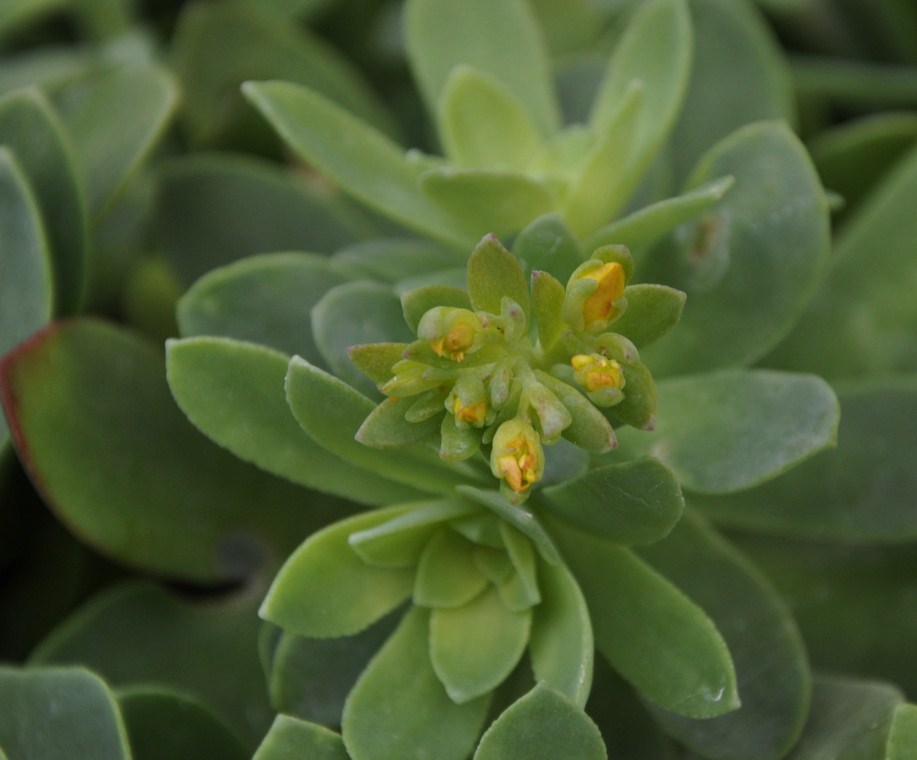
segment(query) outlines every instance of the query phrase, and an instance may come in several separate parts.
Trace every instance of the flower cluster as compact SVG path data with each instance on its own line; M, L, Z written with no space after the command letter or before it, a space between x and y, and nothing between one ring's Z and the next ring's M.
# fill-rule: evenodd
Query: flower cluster
M418 336L414 343L354 347L351 355L357 365L377 381L387 399L366 421L357 438L395 442L392 419L417 426L418 437L439 435L439 452L444 459L466 460L485 448L493 475L501 480L501 492L514 503L522 503L545 473L545 447L563 437L592 452L603 453L617 447L614 425L623 423L651 429L655 407L655 389L650 374L640 360L636 344L624 334L613 330L628 309L633 260L626 246L600 247L572 273L565 286L546 271L534 271L528 283L520 263L494 236L486 236L469 259L467 292L434 286L410 292L404 296L405 317ZM378 373L381 355L396 356L388 371ZM638 298L635 307L639 312L645 299ZM450 304L429 305L438 298ZM391 404L397 405L398 415L391 414Z

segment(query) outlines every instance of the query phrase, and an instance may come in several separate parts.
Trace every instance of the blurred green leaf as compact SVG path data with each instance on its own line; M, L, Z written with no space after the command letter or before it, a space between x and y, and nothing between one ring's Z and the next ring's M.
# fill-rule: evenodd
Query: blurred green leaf
M446 0L411 0L405 7L405 30L408 55L415 79L431 113L437 114L451 74L459 64L465 64L493 78L517 98L545 137L551 135L558 127L559 115L553 92L548 60L536 21L523 0L505 0L498 5L486 0L466 0L460 6Z
M188 284L215 268L255 254L295 250L330 251L352 242L361 234L372 234L340 202L270 163L242 155L193 153L164 164L159 176L156 205L156 223L163 252L183 283Z
M474 232L459 224L426 196L419 187L419 176L426 169L422 163L409 161L402 149L383 135L322 96L298 85L275 82L246 82L242 91L272 125L295 154L315 167L359 201L404 225L445 243L462 248L470 246L475 240Z
M183 337L211 335L259 343L290 355L297 354L320 366L323 361L316 346L310 321L310 311L328 290L347 281L346 277L336 271L328 258L314 254L290 252L255 256L212 270L195 282L178 302L177 313L178 323Z
M300 357L293 357L289 365L286 382L287 399L297 420L314 440L345 461L397 482L419 489L435 493L450 494L455 484L480 481L487 475L464 463L453 463L440 459L433 450L415 446L395 451L367 447L355 440L354 436L366 418L374 409L374 403L336 378L311 365Z
M725 641L705 612L655 570L628 550L565 526L558 519L545 519L580 587L590 610L596 649L647 698L660 706L689 717L710 718L735 710L739 707L735 670Z
M273 581L259 612L262 617L296 635L322 638L352 635L361 631L409 598L414 580L414 569L380 568L367 565L347 544L351 534L373 527L404 513L410 507L401 505L362 514L337 522L310 537L290 556Z
M485 733L473 760L554 760L558 758L576 758L580 760L606 760L608 756L598 728L580 708L559 692L544 684L539 684L530 692L507 708Z
M116 687L151 686L167 688L198 701L215 714L248 749L255 745L271 720L271 712L264 689L256 642L260 625L255 614L256 599L245 595L203 605L179 598L150 583L136 581L118 585L94 597L44 639L31 656L36 664L78 663L94 670Z
M221 338L201 337L167 342L167 379L174 398L192 423L212 440L244 460L295 483L371 505L385 504L418 497L420 492L362 471L356 478L354 468L311 439L296 421L287 402L283 386L290 357L263 346ZM343 505L339 505L341 516L348 511Z
M99 216L109 205L161 138L178 104L178 92L172 77L165 70L149 65L130 65L98 70L55 91L53 98L73 145L76 164L85 188L86 202L91 220Z
M458 252L440 246L432 241L406 238L375 238L361 241L347 246L335 252L330 260L337 268L354 277L396 283L400 281L426 275L433 275L448 269L463 266L467 258L467 251ZM418 286L413 284L408 289Z
M895 710L887 744L885 760L906 760L912 755L917 744L917 705L911 704L899 704Z
M166 382L163 360L156 348L125 330L87 319L53 325L0 365L0 382L20 458L47 504L87 545L133 566L190 580L209 582L243 577L264 564L274 564L297 543L297 538L327 520L321 498L245 464L209 442L194 429L174 403Z
M9 37L18 32L20 28L41 19L46 15L58 10L67 3L67 0L7 0L0 9L0 38Z
M106 684L97 676L82 668L18 669L4 666L0 671L0 744L13 760L34 757L43 760L72 760L75 756L104 760L131 760L131 754L122 720L116 703Z
M244 746L232 733L227 725L197 700L170 689L143 686L125 688L118 691L117 698L130 741L132 760L157 760L166 756L171 760L245 760L250 756Z
M643 257L638 273L641 280L669 285L687 292L687 302L679 325L662 347L649 347L643 357L657 374L679 374L747 364L761 357L791 329L808 304L824 271L829 249L828 211L821 184L802 145L786 126L774 123L760 123L740 129L711 149L697 166L688 184L689 189L731 174L736 183L717 205L696 221L676 229L672 235Z
M840 408L834 392L824 381L815 376L759 370L727 370L721 372L662 381L658 384L659 402L658 423L653 433L623 429L618 432L623 448L628 452L650 453L672 469L686 490L707 494L729 493L751 487L776 476L814 454L835 444Z
M342 728L345 744L353 760L377 760L381 757L434 757L438 760L465 760L473 748L485 716L489 700L486 696L458 705L450 699L430 664L428 611L414 607L408 611L398 628L364 671L345 704Z
M591 688L594 656L594 643L588 607L579 586L567 567L563 564L551 565L544 562L538 565L539 584L542 600L534 609L529 645L533 672L537 680L543 681L580 707L584 707Z
M848 378L917 370L917 353L914 349L914 336L917 329L917 302L913 297L917 284L917 268L912 266L917 220L910 201L917 193L917 148L909 152L845 223L839 233L830 269L817 294L795 329L765 362L773 367L803 367L832 379Z
M902 542L917 539L917 519L910 496L917 488L917 471L914 467L912 454L917 446L917 431L912 423L917 417L917 377L864 381L841 387L839 393L842 411L837 448L822 452L792 471L753 490L732 495L698 497L691 500L716 521L725 526L791 537L847 543Z
M44 95L36 88L11 93L0 100L0 143L12 152L29 184L43 222L43 232L53 265L53 273L57 311L67 313L76 311L82 302L86 285L86 213L82 191L78 181L69 140L57 115Z
M246 103L239 90L241 83L251 79L278 79L308 86L364 119L388 132L392 131L392 121L350 60L330 46L324 39L279 16L263 2L189 5L180 18L171 44L175 70L186 96L182 116L195 144L252 144L251 132L265 128Z
M253 760L284 760L295 757L307 757L311 760L350 760L340 736L326 728L287 715L279 714L255 754Z
M471 304L467 292L460 289L444 285L431 285L404 292L401 296L402 309L405 321L411 331L416 332L421 319L428 310L437 306L445 306L458 308L471 309Z
M787 606L762 574L738 551L695 515L689 512L665 540L640 550L640 556L662 573L709 614L728 645L735 666L741 706L738 710L718 717L702 720L692 720L651 706L651 711L667 732L702 756L738 760L776 760L783 757L799 736L808 711L811 685L806 652L801 636Z
M513 255L519 260L528 275L539 269L548 272L564 284L576 268L583 262L584 258L578 241L560 217L556 214L546 214L534 220L515 237L512 247Z

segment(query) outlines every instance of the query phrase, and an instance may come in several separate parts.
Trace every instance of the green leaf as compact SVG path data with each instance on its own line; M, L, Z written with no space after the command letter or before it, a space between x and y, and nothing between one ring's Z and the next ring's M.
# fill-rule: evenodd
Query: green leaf
M459 251L441 246L429 240L402 238L375 238L354 243L336 251L330 259L337 268L355 277L393 283L425 276L436 276L444 271L464 266L468 254L466 250ZM401 286L398 290L405 290L407 286Z
M330 251L352 242L364 229L337 199L327 197L273 164L244 155L194 153L166 162L159 171L156 204L156 223L163 252L182 282L188 285L211 270L249 256L266 252L299 250Z
M269 693L272 706L275 710L326 725L339 726L346 697L364 668L393 631L403 612L396 610L356 635L325 639L307 638L281 633L267 668Z
M172 689L142 686L118 690L117 699L130 740L132 760L155 760L165 757L175 760L247 760L249 753L241 742L233 735L228 726L199 701Z
M355 435L355 439L364 445L376 448L399 448L425 442L432 442L439 432L442 424L442 414L439 413L432 417L421 421L410 421L405 419L405 411L414 403L414 399L399 399L392 397L381 401L364 421Z
M32 654L31 662L39 664L82 663L118 688L140 685L170 689L201 703L219 719L248 750L254 747L270 723L272 712L263 686L264 678L256 647L260 624L255 614L256 599L244 593L198 604L171 594L151 583L135 581L117 585L94 597L44 639Z
M627 544L647 544L659 540L669 533L681 516L685 504L679 485L671 471L656 459L646 458L637 461L608 465L594 469L576 479L544 489L543 498L550 512L571 525L596 537L616 543Z
M639 360L630 363L622 362L622 369L625 381L625 391L623 400L612 407L603 409L604 414L616 425L627 424L638 430L649 431L655 429L657 410L657 391L654 379L647 366Z
M405 448L396 451L370 448L357 442L354 437L365 419L376 406L371 401L336 378L311 365L299 356L290 361L286 379L287 400L297 421L314 440L333 454L356 466L410 487L435 493L450 494L454 485L464 483L484 480L485 475L465 464L445 462L431 450L418 448Z
M556 760L560 758L576 758L580 760L607 760L608 756L599 730L582 709L550 686L542 683L506 709L485 733L473 760Z
M380 342L376 343L351 346L347 352L352 363L365 375L379 385L384 384L393 377L392 367L401 360L408 345L403 343Z
M8 0L0 10L0 37L5 37L17 32L19 28L35 21L45 15L60 9L64 4L64 0Z
M795 103L790 74L785 56L767 23L750 3L736 3L729 0L688 0L694 39L694 54L684 103L670 138L672 165L675 181L681 182L701 155L713 144L744 125L761 120L784 120L792 126L795 122Z
M77 165L86 193L86 201L90 218L98 217L111 203L162 137L178 105L178 91L172 78L164 69L144 63L114 67L76 81L57 91L53 98L73 145Z
M903 700L901 693L893 686L881 683L838 678L821 677L815 680L811 711L804 732L787 760L807 760L811 758L832 757L841 760L886 760L885 750L887 739L896 710Z
M499 589L503 594L504 604L511 609L526 609L539 604L541 600L539 589L535 551L530 540L522 533L505 521L500 521L499 530L504 544L515 571L508 582L519 587L518 594L521 599L520 607L514 607L506 602L505 591L505 584Z
M608 66L605 78L595 99L589 121L591 129L598 135L604 134L611 124L619 104L634 81L642 82L645 92L638 131L629 152L629 169L626 177L620 180L626 187L620 191L623 198L627 198L665 140L678 114L689 80L693 45L689 14L684 0L655 0L639 8L616 47Z
M689 513L666 539L640 551L640 555L669 579L709 614L728 645L736 670L741 708L728 714L703 720L693 720L653 707L652 712L668 733L704 757L728 757L737 760L777 760L783 757L799 736L808 710L811 686L805 646L787 605L757 568L695 515Z
M562 316L565 297L565 287L547 271L534 270L531 276L532 310L537 327L539 344L545 351L549 351L557 342L567 327Z
M830 269L814 300L796 328L767 360L769 365L781 367L804 366L831 379L917 371L917 355L914 351L913 335L917 329L917 309L912 295L917 284L917 275L911 264L917 223L909 200L917 191L917 153L917 149L909 152L892 173L869 197L840 231Z
M307 757L311 760L350 760L340 736L325 727L299 720L288 715L279 714L254 756L253 760L283 760L294 757Z
M177 306L178 324L183 337L210 335L260 343L290 355L297 354L320 366L323 361L313 338L310 320L310 310L328 290L347 281L345 277L337 272L325 257L304 253L279 253L254 256L208 272L185 292Z
M336 375L367 395L379 395L376 386L352 363L347 350L354 345L392 341L410 342L415 337L404 322L400 300L390 286L368 282L351 282L332 288L316 303L311 313L313 334L318 348L325 361Z
M638 348L642 348L663 336L677 324L681 317L687 295L681 291L662 285L648 284L638 284L626 287L624 294L628 304L623 314L615 320L612 326L614 331L627 337Z
M509 297L518 304L527 316L530 312L528 284L518 260L492 235L487 235L478 244L469 258L467 273L468 293L474 309L500 315L503 297Z
M239 90L240 83L249 79L279 79L310 87L361 117L390 131L391 121L351 61L302 26L264 11L264 2L243 4L190 6L180 17L172 42L174 66L185 95L182 116L194 143L234 143L241 137L246 143L255 139L256 123ZM234 53L226 56L228 48Z
M661 237L680 225L696 218L718 203L733 185L734 180L730 175L704 184L680 195L645 206L601 228L588 237L583 246L588 251L605 245L619 244L634 248L656 242Z
M904 377L895 380L871 381L841 387L839 394L842 409L837 448L819 453L790 472L753 490L733 495L699 497L696 503L704 512L723 525L790 537L848 543L902 542L917 539L917 519L908 496L917 490L917 477L911 455L917 445L917 435L910 420L917 419L917 379Z
M662 381L658 383L659 412L655 432L651 434L627 430L619 431L622 445L627 451L651 453L672 469L685 489L706 494L726 493L743 490L772 478L816 453L835 444L839 415L839 406L835 394L823 380L814 376L761 370L727 370L721 372Z
M299 86L282 82L245 82L242 91L278 132L294 153L317 168L359 201L404 225L443 242L463 248L473 243L475 234L460 225L428 198L420 189L418 181L424 167L407 159L402 149L382 135L321 96Z
M358 515L338 522L309 537L288 559L275 578L259 611L261 617L297 635L320 638L351 635L359 632L409 598L414 580L414 570L374 567L366 564L350 547L348 541L350 535L379 525L406 512L410 507L401 505Z
M429 612L413 607L405 616L400 626L365 670L347 700L342 723L344 742L353 760L377 760L381 758L434 757L438 760L465 760L473 748L485 716L489 700L485 696L458 706L451 700L433 670L428 653L429 629Z
M579 243L559 215L553 213L538 217L527 226L515 237L512 247L513 254L520 262L526 272L531 273L540 270L548 272L562 283L566 282L575 269L582 263L584 258Z
M44 95L36 88L11 93L0 100L0 141L14 156L31 190L44 226L43 234L53 266L54 288L58 312L70 313L78 309L83 299L86 282L86 213L82 190L78 181L70 143L59 118ZM29 280L15 280L17 289Z
M580 707L584 707L592 685L594 650L592 627L588 607L579 586L567 567L562 564L552 566L543 562L539 566L539 584L542 600L534 610L529 644L533 671L537 680L543 681Z
M420 177L420 187L425 195L463 226L479 235L491 232L498 235L511 235L535 218L554 209L554 196L549 186L544 182L517 171L486 168L458 168L446 167L426 171Z
M97 676L82 668L20 669L3 666L0 670L0 744L11 758L40 758L44 760L72 760L75 756L102 760L130 760L131 756L123 723L114 699L105 683Z
M538 380L557 396L571 414L572 422L562 433L564 438L577 446L594 453L606 453L617 447L617 439L609 421L597 407L584 395L567 383L537 369L535 373Z
M666 579L628 550L568 528L558 521L545 519L581 589L590 611L596 647L618 672L634 685L644 696L660 706L689 717L709 718L736 710L740 705L736 685L736 675L727 645L711 620L700 608Z
M466 605L483 592L489 583L487 579L478 569L473 558L474 544L458 533L447 528L442 528L427 542L419 558L414 586L413 600L416 605L435 608L452 608Z
M896 708L894 713L886 750L885 760L906 760L913 755L914 749L917 745L917 705L911 704L900 704Z
M446 81L439 101L437 119L446 156L457 166L524 171L541 143L538 127L517 97L496 78L463 64L453 68Z
M517 612L507 609L496 590L492 586L471 601L459 607L433 609L430 615L430 659L434 670L452 700L458 704L465 704L492 691L509 676L521 658L527 646L531 621L531 611Z
M479 512L451 499L414 504L411 510L400 516L372 528L351 534L349 541L351 548L368 564L383 567L403 567L415 565L421 558L421 554L432 536L443 522Z
M511 504L497 491L485 490L467 485L458 485L455 490L475 503L486 507L499 518L507 522L526 536L532 541L542 558L550 564L557 564L560 560L555 546L549 535L534 514L523 507Z
M366 504L377 505L418 497L422 493L363 471L355 478L355 469L309 437L292 415L283 390L290 357L266 347L224 338L200 337L168 341L166 347L166 375L173 396L189 419L200 431L241 459L301 485L328 492Z
M824 271L829 251L828 209L820 182L803 146L784 124L760 123L740 129L712 148L699 163L688 183L688 190L730 174L736 183L715 207L691 224L681 227L645 256L639 271L642 280L667 284L687 292L687 302L677 330L665 341L664 348L650 347L642 357L657 373L677 374L748 364L761 357L790 330L809 302Z
M402 293L401 298L402 308L405 321L410 329L415 333L422 317L428 310L437 306L443 306L470 309L471 305L467 292L458 288L445 285L429 285Z
M505 0L497 6L487 0L469 0L458 6L446 0L411 0L406 6L405 29L409 60L417 83L431 113L438 113L451 75L458 65L466 64L494 79L517 98L545 136L552 134L558 128L559 116L553 93L548 60L536 22L526 4L520 0Z
M163 358L156 347L125 330L92 320L74 320L49 327L0 365L0 382L19 456L49 507L86 543L110 557L148 571L205 583L242 578L275 562L295 546L298 537L325 523L330 515L325 499L247 465L213 444L195 430L175 404L166 382Z

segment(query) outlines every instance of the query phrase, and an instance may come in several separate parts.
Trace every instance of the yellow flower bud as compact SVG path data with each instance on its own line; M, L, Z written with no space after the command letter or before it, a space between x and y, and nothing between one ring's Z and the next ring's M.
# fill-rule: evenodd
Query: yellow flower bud
M596 269L583 275L581 279L592 279L598 283L596 290L586 299L583 305L583 316L587 330L597 323L606 323L617 316L618 311L613 304L623 293L626 283L625 270L619 262L607 262Z
M487 404L484 400L465 406L459 397L455 396L453 400L452 409L452 413L456 419L470 424L477 427L482 426L485 420L487 411Z
M625 381L622 369L619 363L613 359L609 359L599 354L577 354L570 359L574 372L574 380L589 391L595 391L605 388L611 388L622 389Z
M426 341L437 355L459 362L463 361L468 350L473 348L481 328L480 320L474 313L466 309L443 307L435 307L424 314L418 326L418 337Z
M544 454L538 434L530 424L517 418L504 422L498 429L494 437L491 458L491 468L494 475L502 479L516 494L524 494L542 477L544 469Z

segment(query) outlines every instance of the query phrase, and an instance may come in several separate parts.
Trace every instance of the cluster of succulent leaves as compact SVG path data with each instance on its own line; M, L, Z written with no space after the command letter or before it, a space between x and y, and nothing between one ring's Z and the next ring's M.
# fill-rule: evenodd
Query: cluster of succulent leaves
M900 0L759 0L784 41L800 50L788 60L756 7L736 0L563 1L481 0L190 2L141 10L121 0L9 0L0 7L0 383L7 423L0 421L0 610L0 757L377 758L843 758L904 760L917 748L917 629L913 614L917 381L913 198L917 195L917 16Z

